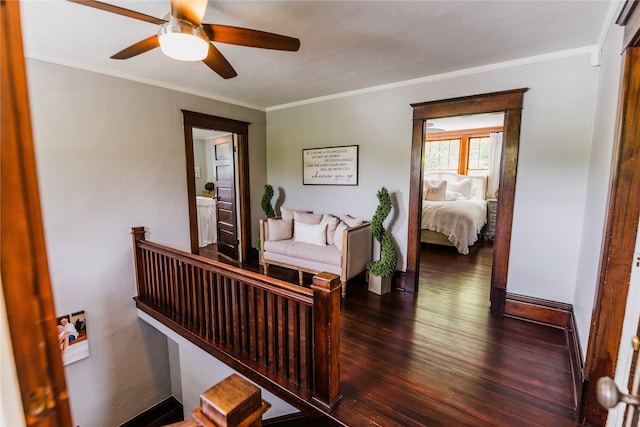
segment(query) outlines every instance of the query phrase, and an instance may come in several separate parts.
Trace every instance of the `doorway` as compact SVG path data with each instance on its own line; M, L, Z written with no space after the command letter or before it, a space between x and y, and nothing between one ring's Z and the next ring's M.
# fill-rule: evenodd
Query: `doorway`
M404 286L406 291L418 292L419 267L421 204L423 189L423 174L424 136L426 132L427 120L434 120L439 118L498 112L504 112L504 120L502 144L502 155L500 169L500 185L497 204L496 227L494 248L491 281L491 312L504 313L511 232L520 133L521 113L524 93L529 89L518 89L507 91L417 104L413 104L413 122L408 224L407 267Z
M251 247L250 238L251 234L249 188L248 139L248 129L249 123L183 110L186 163L191 252L195 254L200 254L198 230L197 199L200 189L196 189L196 176L194 157L194 129L202 129L219 132L227 135L220 145L213 145L212 168L220 168L214 176L224 177L224 180L216 180L215 193L218 199L216 210L216 225L219 243L224 236L224 244L218 245L218 249L225 249L222 253L240 262L249 260ZM237 158L237 162L231 161L233 168L229 169L229 159ZM233 137L229 138L230 133Z
M421 207L420 249L420 283L430 283L441 275L445 263L451 271L461 271L446 280L453 280L457 277L466 277L463 270L481 265L488 274L473 274L479 291L489 300L490 281L495 233L497 198L499 186L504 112L427 119L425 129L423 155L423 199Z

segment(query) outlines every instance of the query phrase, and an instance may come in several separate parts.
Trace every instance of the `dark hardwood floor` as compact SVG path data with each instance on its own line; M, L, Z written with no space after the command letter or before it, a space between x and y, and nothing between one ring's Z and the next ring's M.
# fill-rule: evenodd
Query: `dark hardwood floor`
M343 399L330 415L346 426L576 426L568 354L563 330L506 317L494 317L489 310L489 285L492 251L490 244L480 243L466 256L458 255L454 249L425 246L422 249L419 293L415 294L398 291L382 296L368 292L363 279L351 281L341 307L341 391ZM270 274L297 284L297 272L270 266ZM259 266L249 265L244 267L259 272Z

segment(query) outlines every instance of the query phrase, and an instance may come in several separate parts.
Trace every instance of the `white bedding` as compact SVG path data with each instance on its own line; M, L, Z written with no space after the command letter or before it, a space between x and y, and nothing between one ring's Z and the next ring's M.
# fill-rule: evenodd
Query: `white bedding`
M199 247L203 247L217 242L216 229L217 225L216 222L216 200L211 198L197 196L197 211L198 233Z
M486 222L487 218L486 210L488 205L485 200L472 198L452 201L431 201L423 200L422 213L421 228L430 230L441 233L447 236L449 241L455 246L460 254L467 255L469 252L469 246L473 245L477 240L479 233Z

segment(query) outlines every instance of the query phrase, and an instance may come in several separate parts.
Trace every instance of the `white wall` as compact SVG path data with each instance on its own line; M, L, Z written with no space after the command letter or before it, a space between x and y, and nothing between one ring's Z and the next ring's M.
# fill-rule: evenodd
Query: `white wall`
M398 268L406 269L407 228L412 114L410 103L415 103L527 87L529 91L525 93L508 284L509 292L569 303L573 300L583 220L595 104L599 70L590 66L588 54L569 57L361 94L299 106L267 111L268 129L268 182L285 193L283 204L288 207L312 209L317 212L347 213L370 219L377 205L376 190L385 185L395 199L389 227L402 253ZM360 144L359 186L355 187L302 186L301 149L306 148Z
M621 55L622 47L623 28L613 24L609 30L602 51L602 62L598 84L597 107L594 120L594 132L591 152L587 187L588 191L585 203L583 228L574 298L574 312L579 331L583 356L586 356L588 338L596 289L598 283L601 251L609 199L609 193L611 182L612 154L616 128L616 124L621 82L622 65L623 59Z
M117 425L140 413L170 395L169 355L165 336L138 319L132 298L135 294L131 237L131 226L147 226L149 240L188 250L189 236L182 109L250 122L250 163L252 170L251 199L259 200L266 171L264 162L265 142L265 113L152 86L30 59L27 65L38 174L49 263L57 314L86 309L90 357L65 367L74 423L86 427Z
M194 153L194 167L196 166L200 168L200 178L195 178L195 192L196 196L201 194L205 190L204 186L208 181L208 171L206 158L205 151L205 146L207 145L207 141L202 139L193 139Z

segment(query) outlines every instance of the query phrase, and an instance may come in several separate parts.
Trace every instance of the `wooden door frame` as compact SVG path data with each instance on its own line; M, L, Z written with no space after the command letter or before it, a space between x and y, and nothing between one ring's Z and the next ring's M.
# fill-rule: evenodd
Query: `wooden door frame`
M498 203L491 284L491 311L497 313L504 314L514 200L520 135L521 113L524 93L529 89L524 88L506 91L414 104L410 104L413 108L413 125L410 182L409 205L407 263L405 290L418 292L420 241L420 220L423 167L423 150L425 130L425 122L429 119L487 113L505 112Z
M240 215L240 235L239 252L243 261L249 260L251 249L251 221L250 198L249 165L248 146L249 142L248 135L248 127L250 123L246 122L199 113L186 110L182 110L184 123L184 133L189 216L191 248L191 253L195 254L199 253L195 180L195 175L193 145L193 128L198 128L235 133L237 139L238 159L238 167L236 172L238 176L239 211Z
M627 1L616 23L625 26L623 46L626 50L624 57L624 69L616 135L613 150L613 165L608 210L602 249L598 283L594 304L585 367L580 420L584 425L605 425L608 411L597 402L597 379L607 376L614 379L626 308L640 212L640 9L635 1Z
M1 96L0 225L0 263L2 274L2 288L10 336L25 422L26 426L71 426L72 422L61 354L56 329L57 322L49 274L36 168L26 73L23 51L19 2L1 0L0 5L0 88Z

